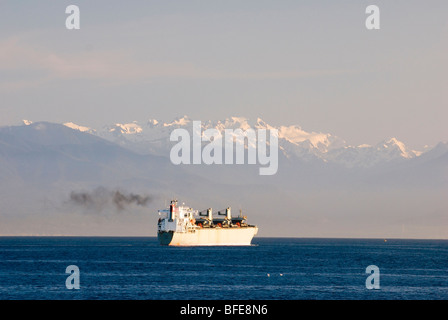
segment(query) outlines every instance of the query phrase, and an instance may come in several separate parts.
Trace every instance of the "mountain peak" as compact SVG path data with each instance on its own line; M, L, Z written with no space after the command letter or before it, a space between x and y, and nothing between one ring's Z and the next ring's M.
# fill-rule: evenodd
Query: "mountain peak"
M113 131L119 131L124 134L134 134L141 133L143 130L141 126L136 122L138 121L134 121L131 123L123 123L125 124L116 123L115 126L110 129L111 133Z
M244 117L238 117L234 116L227 119L226 119L225 123L226 127L228 125L234 126L238 124L241 129L244 130L251 128L250 124L248 123L248 119Z
M183 126L187 125L191 122L190 118L186 115L182 116L184 117L177 118L173 121L170 123L164 123L163 125L164 127L177 126Z
M66 122L68 123L64 123L63 125L72 129L77 130L81 132L89 132L87 133L95 132L95 130L88 127L78 125L72 122Z
M403 142L402 142L396 138L394 137L384 140L384 143L390 145L396 145L402 147L400 146L404 146Z
M151 128L157 126L159 123L159 121L155 119L150 119L147 121L147 125L151 127Z
M387 139L377 145L377 150L382 151L389 154L395 153L399 153L401 157L409 159L409 158L413 158L420 155L422 153L421 152L413 150L408 149L403 142L394 137Z

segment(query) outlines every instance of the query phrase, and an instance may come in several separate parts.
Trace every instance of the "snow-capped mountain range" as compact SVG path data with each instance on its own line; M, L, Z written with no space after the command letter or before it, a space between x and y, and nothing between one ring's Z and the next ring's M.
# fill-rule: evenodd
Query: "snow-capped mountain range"
M327 133L309 132L297 126L278 126L280 151L277 174L269 176L259 175L260 165L173 165L169 159L169 153L174 142L168 141L173 128L192 130L192 121L186 116L170 122L155 120L107 125L99 128L91 128L81 123L24 122L19 125L0 127L0 235L37 234L90 235L154 235L158 218L148 212L156 213L163 205L164 201L175 198L185 200L194 207L205 208L211 204L218 209L227 206L240 207L251 216L266 236L317 237L370 237L377 238L430 237L447 238L448 143L442 142L421 154L412 150L396 139L391 138L372 146L363 145L351 146L342 139ZM133 208L126 212L116 213L110 208L100 212L72 206L69 200L72 192L92 192L99 187L128 193L151 195L154 199L149 208ZM260 119L253 121L238 117L234 117L219 121L202 121L203 128L229 129L274 128ZM58 219L62 221L60 225L52 223Z
M346 167L369 167L379 164L419 157L423 152L410 149L402 142L395 138L388 138L373 146L365 144L354 146L349 145L345 140L329 133L315 132L307 132L297 125L274 127L259 118L253 121L243 117L231 117L221 121L202 121L202 130L214 128L223 133L225 129L277 129L280 150L286 158L293 160L297 159L303 161L319 160L324 162L340 164ZM143 154L169 155L169 150L173 144L169 139L171 132L177 128L184 128L191 131L192 121L187 115L168 122L164 122L154 119L142 122L136 121L129 123L117 123L97 128L91 128L71 122L63 123L66 127L88 133L118 144L133 151ZM24 119L23 124L28 125L33 122Z

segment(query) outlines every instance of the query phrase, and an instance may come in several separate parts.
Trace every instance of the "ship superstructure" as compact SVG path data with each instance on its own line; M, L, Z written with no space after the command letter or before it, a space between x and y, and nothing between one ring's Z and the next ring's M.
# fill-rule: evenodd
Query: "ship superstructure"
M195 210L186 206L178 206L177 200L172 200L168 209L163 210L159 210L159 215L165 214L165 216L160 218L158 222L158 237L160 245L181 246L214 246L233 245L238 246L251 244L252 238L258 233L258 227L247 223L247 217L241 215L232 217L230 207L217 212L217 216L214 216L211 208L201 211Z

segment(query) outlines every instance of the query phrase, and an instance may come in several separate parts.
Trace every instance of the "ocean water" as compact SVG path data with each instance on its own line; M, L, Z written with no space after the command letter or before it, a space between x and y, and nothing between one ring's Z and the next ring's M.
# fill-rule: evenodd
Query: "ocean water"
M386 299L401 300L448 300L448 240L385 240L274 238L254 238L252 247L163 247L158 245L156 238L74 237L1 237L0 242L0 299L67 300L119 299L180 300L291 300L313 299L322 300L382 300ZM66 289L66 268L69 264L78 266L80 273L80 290ZM379 267L379 289L366 289L366 269L370 264Z

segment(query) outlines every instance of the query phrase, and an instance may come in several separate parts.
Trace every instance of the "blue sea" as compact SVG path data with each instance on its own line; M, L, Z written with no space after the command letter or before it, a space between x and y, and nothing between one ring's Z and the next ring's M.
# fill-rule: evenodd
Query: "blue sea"
M390 300L448 300L448 240L353 239L262 238L254 238L252 247L160 247L155 237L0 237L0 300L24 300L97 300L246 300ZM65 272L68 265L76 265L79 269L80 290L66 288L66 279L71 275ZM365 271L370 264L378 267L377 278L378 289L366 289L366 280L370 274Z

